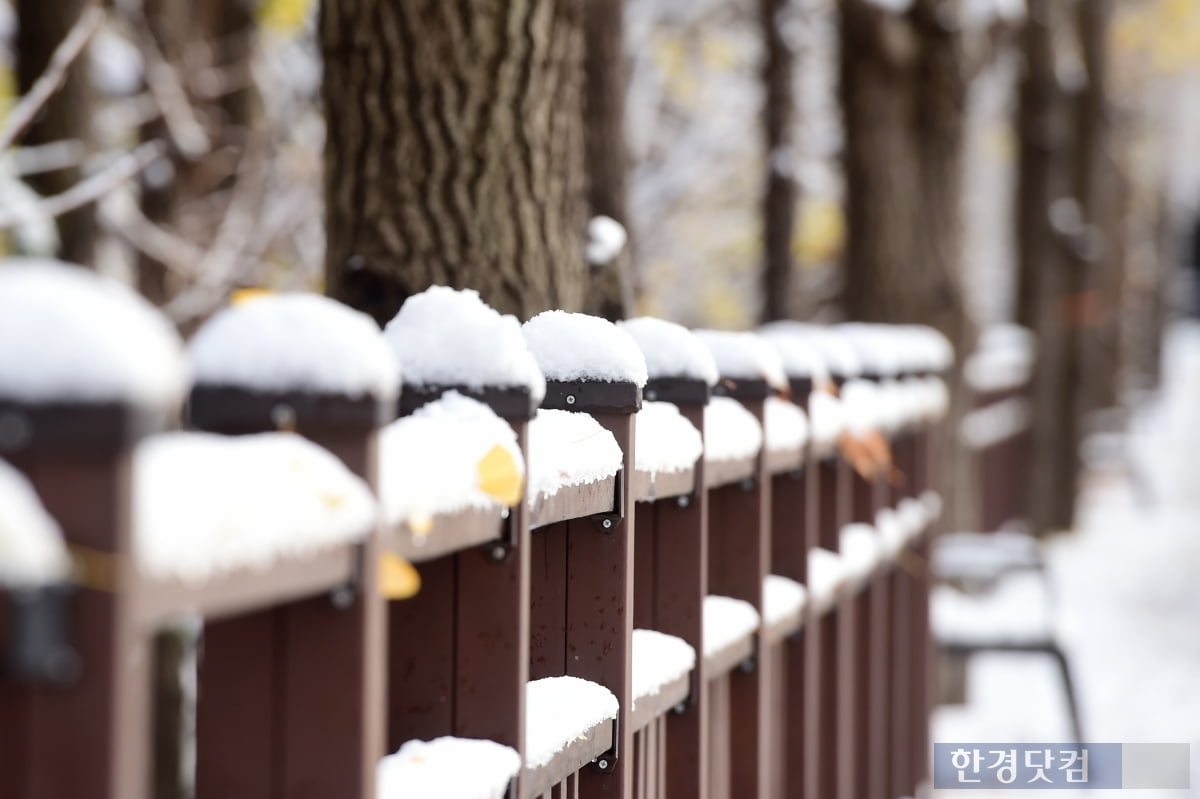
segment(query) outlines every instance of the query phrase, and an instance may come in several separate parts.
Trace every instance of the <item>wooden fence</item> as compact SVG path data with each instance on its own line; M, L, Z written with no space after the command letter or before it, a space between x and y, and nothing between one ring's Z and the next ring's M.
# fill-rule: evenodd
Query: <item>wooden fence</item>
M590 415L621 449L617 474L563 486L549 496L525 497L513 507L470 507L397 523L382 519L359 537L227 569L202 579L156 576L138 564L136 451L147 436L177 425L230 437L293 430L335 455L349 472L380 493L381 430L452 390L477 398L510 424L527 455L536 397L513 386L420 384L392 396L205 382L198 373L179 420L157 406L119 396L98 402L74 392L31 399L7 388L16 379L0 365L0 455L28 478L85 574L64 602L58 588L19 586L0 591L0 644L11 666L36 643L44 668L9 669L0 681L0 793L13 799L141 799L151 793L153 634L182 613L204 618L196 707L195 790L198 797L367 797L375 795L379 758L410 741L454 737L497 741L525 758L516 774L500 776L502 794L532 796L894 798L913 795L927 777L930 670L927 587L921 568L934 518L928 480L936 453L933 421L911 415L885 431L894 467L864 478L838 447L759 448L752 457L699 457L691 467L660 474L636 468L642 398L672 403L700 434L712 393L736 400L763 426L772 400L809 404L812 375L795 375L787 387L728 374L716 384L653 373L648 383L550 380L540 407ZM641 684L636 673L660 652L643 629L675 637L695 654L688 668L665 682ZM381 594L377 564L388 553L415 562L422 588L413 598L389 601ZM432 757L421 772L424 789L388 781L387 796L453 796L427 785L447 784L482 765L460 759L439 778ZM611 694L615 713L578 712L584 685L561 677L579 678ZM893 373L859 378L902 385L929 378L929 367L915 361ZM265 364L282 358L265 337L240 342ZM67 346L87 351L90 329L82 323ZM552 733L534 707L558 707ZM100 310L88 312L96 329L115 322ZM79 668L50 668L70 649ZM751 623L731 633L731 609ZM55 626L56 601L66 621Z

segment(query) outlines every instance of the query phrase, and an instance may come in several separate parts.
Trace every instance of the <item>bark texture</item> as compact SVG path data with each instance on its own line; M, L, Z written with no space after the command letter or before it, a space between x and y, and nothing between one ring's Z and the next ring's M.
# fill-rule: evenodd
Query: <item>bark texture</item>
M526 317L548 308L580 309L586 281L583 249L585 222L582 117L582 0L478 0L448 3L431 0L323 0L319 32L325 67L323 93L327 122L325 181L327 234L326 293L385 321L393 316L406 297L436 283L475 289L496 309Z
M78 19L85 6L85 0L17 0L15 5L18 21L16 41L16 65L18 88L23 95L42 74L54 51ZM71 67L64 83L46 105L38 118L21 137L19 144L32 145L67 140L80 140L87 146L91 140L91 91L87 56L84 52ZM58 229L61 242L59 256L66 260L90 266L93 261L95 235L95 207L89 204L58 218ZM42 196L64 192L82 179L80 168L74 167L32 176L27 183Z
M792 288L793 261L791 248L797 203L797 191L793 173L795 154L792 149L791 130L793 126L794 106L791 75L795 58L781 27L781 20L790 0L759 0L759 16L765 51L762 73L764 95L763 127L767 167L763 205L763 296L762 321L766 322L791 318L789 300Z
M629 160L624 111L628 84L628 71L623 52L624 24L624 0L588 0L585 4L585 70L584 125L590 215L606 215L619 222L630 232L627 205L627 173ZM585 307L586 312L615 321L626 317L633 308L632 248L629 243L612 263L589 268Z

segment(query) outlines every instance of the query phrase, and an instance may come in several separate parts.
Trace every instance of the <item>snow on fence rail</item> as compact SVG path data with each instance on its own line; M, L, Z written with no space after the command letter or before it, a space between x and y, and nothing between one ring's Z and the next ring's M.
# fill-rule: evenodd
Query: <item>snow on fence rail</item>
M19 756L0 758L0 786L17 799L88 796L145 799L151 770L151 635L179 614L203 617L203 654L197 671L196 796L484 797L558 795L741 797L912 795L926 775L927 589L904 565L924 549L937 504L928 493L933 424L945 407L937 375L949 365L946 343L925 329L775 325L761 335L690 331L657 319L618 324L554 311L521 325L485 306L474 293L435 288L410 298L383 334L363 317L322 297L269 295L218 313L184 349L153 310L115 283L62 265L0 268L0 324L0 649L10 667L0 677L0 739L19 745Z

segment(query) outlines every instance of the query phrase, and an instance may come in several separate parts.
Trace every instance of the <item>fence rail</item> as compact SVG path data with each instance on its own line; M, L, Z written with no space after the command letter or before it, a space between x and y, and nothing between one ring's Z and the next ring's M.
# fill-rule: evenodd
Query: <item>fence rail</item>
M0 437L0 455L28 478L77 562L104 563L104 583L78 585L67 601L64 642L79 655L78 674L18 674L10 669L0 680L0 787L14 799L87 796L138 799L149 795L152 768L152 635L180 614L203 617L203 650L198 671L195 791L201 797L454 795L418 789L490 778L483 762L443 764L428 755L378 770L379 758L414 739L479 738L512 748L519 768L490 775L499 796L899 798L913 795L927 775L929 680L927 584L919 568L934 521L928 474L936 457L934 413L912 401L940 367L917 359L919 336L896 332L900 364L887 374L832 373L832 383L864 382L878 389L875 404L852 408L834 436L809 398L815 375L792 373L792 385L726 370L714 387L685 373L650 373L649 384L555 375L547 360L548 398L539 403L536 388L416 380L400 357L411 390L342 390L287 376L264 390L254 369L241 384L196 373L182 421L215 434L215 472L240 466L221 446L243 436L306 437L336 457L348 483L369 489L387 506L387 459L424 460L435 473L446 451L478 440L470 419L435 428L440 401L454 391L474 396L508 423L518 462L495 461L533 481L566 472L564 442L531 441L537 406L589 415L612 450L612 470L500 502L479 494L484 472L463 477L472 501L455 508L438 506L442 478L407 489L436 513L375 519L343 539L300 547L293 540L241 563L232 554L208 575L160 575L147 568L138 518L140 442L172 422L170 401L142 414L127 391L98 416L97 404L68 390L43 401L18 396L21 366L0 365L0 419L31 434ZM695 437L704 443L710 390L741 405L763 438L751 453L709 451L668 469L637 465L662 443L639 414L642 394L673 403ZM251 543L261 519L281 518L298 496L334 521L354 503L307 478L305 462L290 460L252 481L298 481L232 507L211 535ZM350 335L329 327L339 345L298 354L285 340L241 338L228 355L279 369L306 359L304 374L367 364L376 332ZM37 589L14 583L0 590L0 643L11 664L28 644L16 629L32 622L53 636L51 616L33 618L19 600ZM416 565L421 590L409 599L386 599L378 563L397 555ZM809 412L809 441L772 442L771 396ZM396 451L380 444L398 408L404 419L428 421L431 450ZM114 321L101 302L83 321L98 329ZM269 296L225 314L271 314ZM179 491L203 495L208 485L181 473ZM147 333L135 331L122 344L137 352ZM218 494L197 506L230 502ZM162 347L179 346L159 329ZM872 449L872 467L855 448Z

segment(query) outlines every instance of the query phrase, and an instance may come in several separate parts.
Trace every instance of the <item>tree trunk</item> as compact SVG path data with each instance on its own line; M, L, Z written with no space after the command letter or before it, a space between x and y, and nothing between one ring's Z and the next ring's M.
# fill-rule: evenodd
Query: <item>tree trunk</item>
M327 243L326 268L327 293L386 322L408 296L434 284L476 289L494 308L526 317L548 308L578 309L582 304L586 278L583 255L584 209L581 0L479 0L473 4L412 0L323 0L320 33L325 69L323 92L327 123L325 178Z
M16 42L17 80L20 93L25 94L43 73L55 49L78 19L85 6L85 0L17 0L15 6L18 18ZM91 91L88 60L85 52L72 65L63 84L45 106L37 120L21 137L20 144L31 145L67 140L80 140L87 149L91 141ZM59 254L63 259L88 266L93 265L95 232L94 206L90 204L59 217L57 221L61 244ZM83 178L78 166L33 176L27 181L38 194L50 195L64 192Z
M624 123L624 113L628 81L628 71L623 52L624 24L624 0L586 0L585 5L585 54L584 133L590 214L610 216L630 231L627 207L627 174L629 159ZM628 242L620 255L609 264L589 267L589 283L585 303L585 311L615 321L626 317L633 308L632 249Z
M1086 285L1076 322L1082 326L1084 379L1081 394L1081 409L1090 411L1115 405L1117 397L1120 289L1122 281L1121 257L1121 213L1114 143L1113 108L1110 95L1108 40L1113 9L1112 0L1090 0L1076 6L1076 22L1081 51L1088 78L1086 86L1076 100L1075 114L1074 185L1087 229L1080 246L1073 249L1075 268L1084 273Z
M1062 10L1057 0L1033 0L1022 38L1025 67L1018 93L1019 172L1015 214L1018 268L1018 322L1036 331L1037 340L1033 395L1033 467L1029 475L1030 514L1035 533L1043 533L1070 525L1075 495L1078 420L1075 406L1079 349L1073 327L1068 324L1069 296L1081 286L1077 269L1073 269L1063 246L1067 237L1078 233L1078 223L1072 221L1067 164L1070 136L1067 100L1056 78L1055 51L1056 31L1062 30Z
M793 269L792 242L797 202L797 194L793 171L797 157L792 147L793 109L792 77L794 56L780 24L780 16L785 13L790 0L759 0L759 16L765 48L762 76L764 92L763 122L767 168L763 207L763 305L761 317L764 322L791 318L790 301Z

